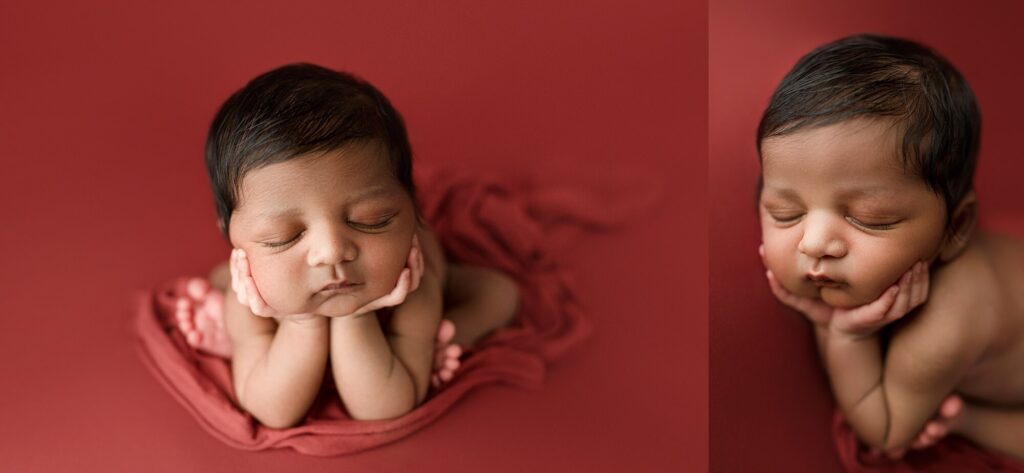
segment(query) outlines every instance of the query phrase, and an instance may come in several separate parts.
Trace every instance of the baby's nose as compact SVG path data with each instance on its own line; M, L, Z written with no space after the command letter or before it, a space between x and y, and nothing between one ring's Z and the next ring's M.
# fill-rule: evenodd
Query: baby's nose
M842 226L836 222L834 217L827 215L816 215L808 214L805 218L803 236L798 245L798 250L803 254L816 259L827 257L839 258L845 256L847 252L847 246L842 237L841 230Z
M332 266L343 262L355 260L358 255L358 247L352 239L346 237L344 233L339 231L329 231L325 232L314 241L308 253L308 265L313 266L325 265Z

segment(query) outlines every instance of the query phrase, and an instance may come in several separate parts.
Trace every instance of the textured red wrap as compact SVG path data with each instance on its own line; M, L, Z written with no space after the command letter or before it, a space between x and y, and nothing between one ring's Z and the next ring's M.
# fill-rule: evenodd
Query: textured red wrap
M896 461L880 458L874 458L866 452L845 420L841 412L837 410L833 419L833 436L838 455L845 470L851 473L905 473L918 472L941 473L991 472L1024 473L1024 465L1006 457L983 449L975 444L959 436L949 436L935 446L924 450L911 450L903 459Z

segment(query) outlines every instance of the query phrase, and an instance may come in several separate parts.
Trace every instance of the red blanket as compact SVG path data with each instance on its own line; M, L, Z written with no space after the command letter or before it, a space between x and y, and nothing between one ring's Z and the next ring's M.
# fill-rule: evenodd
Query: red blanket
M1003 456L989 452L959 436L951 436L944 439L934 447L923 450L911 450L903 459L896 461L873 457L866 452L845 420L841 412L837 411L833 420L833 436L839 457L846 471L852 473L905 473L918 472L941 473L974 473L989 472L1024 473L1024 465Z
M139 297L135 325L139 351L148 369L209 433L233 447L250 450L287 447L311 455L335 455L353 453L399 440L434 421L471 389L494 382L538 390L544 379L545 365L588 336L591 330L575 299L570 281L556 259L558 241L568 241L565 230L590 231L607 227L623 217L633 205L621 199L606 207L578 191L564 188L532 189L528 186L452 174L419 173L420 205L452 260L499 269L514 277L521 287L521 311L513 325L469 349L454 379L438 391L431 393L422 405L401 418L381 421L353 421L346 416L332 384L327 381L304 423L297 427L280 430L265 428L236 406L228 361L193 351L174 325L173 308L187 278L170 281ZM633 203L642 206L634 196Z

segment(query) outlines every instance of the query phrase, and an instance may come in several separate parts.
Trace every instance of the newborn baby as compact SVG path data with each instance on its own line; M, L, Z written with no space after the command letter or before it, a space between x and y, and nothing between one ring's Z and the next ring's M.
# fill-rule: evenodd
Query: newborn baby
M758 136L762 183L759 202L763 244L761 252L772 293L781 301L803 313L815 328L819 350L837 403L861 441L898 457L909 447L927 447L948 432L958 433L988 448L1024 459L1024 375L1024 242L976 231L977 207L972 181L980 138L980 114L974 96L962 75L947 61L923 45L895 38L859 35L829 43L804 56L780 84L762 118Z
M196 278L188 283L188 297L178 300L178 326L194 348L231 359L233 385L239 405L267 427L284 428L300 424L317 395L329 365L342 404L353 419L386 419L404 415L424 400L431 381L436 386L452 378L462 349L511 322L518 308L518 286L507 276L485 268L448 264L437 240L418 212L412 178L411 150L401 117L379 90L353 76L307 64L285 66L259 76L229 98L215 117L207 140L206 161L222 230L234 248L229 261L213 269L208 282Z

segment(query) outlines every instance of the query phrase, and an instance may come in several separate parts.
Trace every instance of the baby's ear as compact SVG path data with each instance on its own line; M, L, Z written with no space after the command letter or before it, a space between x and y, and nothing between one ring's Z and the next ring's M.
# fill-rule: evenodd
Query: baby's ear
M939 259L944 262L952 260L964 249L974 232L977 224L977 204L975 192L971 190L961 200L954 211L946 234L944 243L939 255Z

